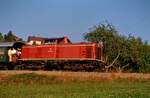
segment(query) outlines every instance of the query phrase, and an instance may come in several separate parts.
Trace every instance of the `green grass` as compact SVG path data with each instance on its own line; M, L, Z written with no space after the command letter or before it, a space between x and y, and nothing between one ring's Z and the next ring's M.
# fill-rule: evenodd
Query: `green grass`
M88 81L72 80L74 81L61 80L55 76L51 76L39 75L32 73L30 74L22 74L10 76L6 78L1 79L0 82L0 98L150 98L150 80L138 80L134 79L130 80L126 79L118 79L110 81Z

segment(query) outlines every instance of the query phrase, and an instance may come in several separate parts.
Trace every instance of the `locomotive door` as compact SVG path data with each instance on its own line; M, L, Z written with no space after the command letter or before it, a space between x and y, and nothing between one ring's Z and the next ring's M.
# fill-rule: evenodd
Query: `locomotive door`
M80 57L82 58L86 58L86 47L84 46L80 46Z

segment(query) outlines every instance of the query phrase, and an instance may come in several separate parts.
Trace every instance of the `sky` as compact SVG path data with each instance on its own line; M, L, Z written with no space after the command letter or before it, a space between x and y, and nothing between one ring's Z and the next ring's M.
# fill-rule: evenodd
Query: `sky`
M8 33L9 29L10 30L16 35L26 40L28 36L38 36L51 38L52 37L57 37L68 36L71 41L73 42L77 42L84 41L83 39L83 35L85 32L89 32L89 29L93 27L95 25L102 23L107 20L107 21L115 26L120 35L126 35L131 34L137 37L141 37L145 42L146 40L150 42L150 0L0 0L0 31L4 34Z

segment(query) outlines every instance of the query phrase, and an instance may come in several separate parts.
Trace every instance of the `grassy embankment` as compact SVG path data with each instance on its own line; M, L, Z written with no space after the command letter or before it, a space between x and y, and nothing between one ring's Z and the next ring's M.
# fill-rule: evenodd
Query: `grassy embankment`
M63 72L41 72L15 73L11 73L7 72L9 73L0 73L0 98L150 98L150 79L148 74L148 76L144 75L131 75L129 74L125 75L109 73L104 74L100 73L83 73Z

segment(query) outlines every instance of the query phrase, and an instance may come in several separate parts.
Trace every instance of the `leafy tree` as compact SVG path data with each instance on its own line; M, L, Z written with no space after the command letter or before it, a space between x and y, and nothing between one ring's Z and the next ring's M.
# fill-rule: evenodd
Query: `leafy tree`
M97 26L94 26L89 32L84 34L84 39L91 42L97 42L95 43L103 42L105 48L106 58L105 67L106 71L109 71L114 70L118 72L121 72L125 70L137 72L150 72L150 47L147 43L143 43L141 38L137 37L131 36L131 33L129 36L125 36L119 35L115 27L109 23L105 23Z
M114 64L117 60L120 55L121 50L120 49L121 42L122 40L120 39L116 30L115 27L110 24L106 23L108 24L101 24L97 26L94 26L88 34L87 32L84 36L84 39L89 41L92 42L97 42L95 43L103 42L105 48L104 52L105 50L106 56L106 67L105 65L106 70L107 70L112 67L116 68L115 69L117 68L113 66L115 65Z
M12 42L12 41L16 41L15 38L15 37L12 32L13 31L9 31L8 33L4 35L4 37L5 41Z
M0 41L4 41L3 35L0 31Z

